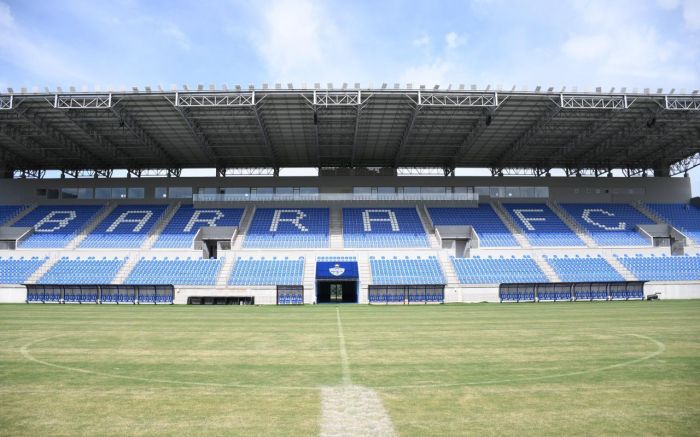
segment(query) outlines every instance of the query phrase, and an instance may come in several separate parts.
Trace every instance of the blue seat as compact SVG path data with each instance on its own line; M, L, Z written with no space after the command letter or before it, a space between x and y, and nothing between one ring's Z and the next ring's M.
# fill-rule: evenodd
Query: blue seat
M17 259L13 257L6 258L0 257L0 284L22 284L26 282L36 270L38 270L48 259L47 257L41 258L37 257L27 258L21 257Z
M636 230L636 225L653 224L653 222L631 205L618 203L608 204L561 204L562 208L580 224L600 246L649 246L650 242Z
M262 258L257 259L249 258L248 259L238 258L235 262L231 276L229 280L229 285L248 285L252 286L269 285L302 285L303 281L304 265L304 257L294 259L280 259L274 258L270 259Z
M519 245L509 230L497 214L489 204L480 204L475 208L428 208L429 213L432 221L435 226L442 225L469 225L473 227L479 238L480 247L518 247Z
M626 256L615 256L626 268L632 272L637 279L644 281L681 281L700 280L700 254L693 256L636 256L632 257Z
M546 276L541 270L535 261L529 257L517 258L481 258L477 257L469 258L460 258L450 257L460 282L464 284L490 284L513 283L540 283L549 282Z
M623 276L602 257L599 255L595 257L586 256L582 257L577 256L573 257L563 256L565 257L545 257L546 262L551 266L563 282L595 282L624 281Z
M16 222L12 227L33 227L35 232L19 244L19 248L63 248L95 217L103 206L97 205L53 205L49 206L39 206Z
M585 244L546 204L530 204L504 203L503 206L512 218L514 222L520 229L533 247L551 247L568 246L578 247L585 246Z
M224 259L176 259L172 260L166 259L154 259L148 260L142 257L136 265L128 277L124 282L126 284L155 285L159 284L186 285L215 285L220 270L223 264Z
M415 208L343 208L343 234L344 246L348 248L392 248L429 247L427 236L420 218Z
M700 242L700 208L689 204L662 204L657 203L653 204L647 204L647 207L666 222L670 224L695 242Z
M161 217L167 208L167 205L120 205L115 208L80 244L80 248L137 248L141 246L151 230Z
M125 262L124 258L102 259L97 259L93 257L82 259L79 257L71 260L67 257L63 257L55 264L41 277L37 283L42 284L109 284L114 278ZM71 297L71 299L79 299L76 297Z
M154 244L153 248L188 248L192 247L194 238L199 229L204 226L210 227L223 226L239 226L242 215L244 210L240 208L194 208L193 205L181 205L180 207L165 227L159 237Z
M244 241L244 248L325 248L329 246L329 210L325 208L257 208Z
M389 259L370 257L370 265L373 284L378 285L444 285L446 281L438 260L434 255L423 259L419 258Z

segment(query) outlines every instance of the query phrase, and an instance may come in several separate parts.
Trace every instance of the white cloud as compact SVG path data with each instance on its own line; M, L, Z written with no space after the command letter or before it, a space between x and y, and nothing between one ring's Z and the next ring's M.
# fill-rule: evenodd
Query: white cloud
M445 41L448 49L452 49L456 48L462 45L466 42L466 38L463 36L461 36L455 32L450 32L445 35Z
M580 35L572 37L565 42L563 46L563 50L566 55L578 61L589 61L603 57L608 51L611 45L610 38L606 35L597 34L599 35Z
M191 42L188 36L176 25L172 23L165 23L161 30L164 35L172 39L178 46L184 50L189 50L191 47Z
M423 84L430 86L437 84L445 86L448 81L453 65L448 61L444 59L438 58L434 62L410 67L401 75L400 80L401 83L411 83L415 86Z
M683 11L683 16L685 25L690 29L695 30L700 30L700 1L696 0L685 0L682 5Z
M269 74L273 75L272 79L284 81L320 81L357 80L362 76L357 66L352 47L348 40L350 32L345 32L339 29L335 16L326 10L323 3L315 0L277 0L269 4L267 3L256 5L261 22L253 24L250 36Z
M427 47L430 45L431 41L430 37L425 33L422 33L420 37L413 40L413 45L420 48L423 47Z
M88 78L84 71L64 57L62 48L48 42L44 42L29 34L27 30L18 25L14 19L10 6L4 2L0 2L0 57L3 61L14 65L28 74L35 77L45 77L49 71L54 81L60 80L73 81L73 83L85 82ZM28 84L11 84L17 87Z

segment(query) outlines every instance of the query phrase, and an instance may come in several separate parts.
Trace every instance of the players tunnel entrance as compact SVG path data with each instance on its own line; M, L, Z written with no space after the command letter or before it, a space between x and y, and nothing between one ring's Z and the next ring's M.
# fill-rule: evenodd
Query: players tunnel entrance
M316 299L317 303L358 303L358 273L357 262L353 261L339 261L337 262L317 262L316 269Z

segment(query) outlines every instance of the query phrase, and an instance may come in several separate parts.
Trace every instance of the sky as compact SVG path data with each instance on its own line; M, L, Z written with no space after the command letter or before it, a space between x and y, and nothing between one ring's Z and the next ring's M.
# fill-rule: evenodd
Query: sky
M523 89L540 86L584 90L617 88L689 91L700 88L700 0L576 0L348 1L286 0L254 1L232 0L151 0L0 0L0 89L26 87L101 90L161 85L165 88L202 85L282 83L305 84L321 83L374 85L402 83L448 86L461 84ZM700 168L691 173L694 194L700 193Z

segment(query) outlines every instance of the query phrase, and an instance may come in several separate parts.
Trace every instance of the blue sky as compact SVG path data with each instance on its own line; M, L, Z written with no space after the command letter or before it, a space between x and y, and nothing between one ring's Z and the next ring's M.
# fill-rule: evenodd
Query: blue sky
M461 83L535 89L537 85L586 89L615 87L690 90L700 87L700 0L637 0L547 1L543 0L385 1L319 1L313 0L231 1L41 0L0 0L0 88L75 86L80 89L156 86L260 84L264 82L323 83L361 82L364 86L395 82L444 86ZM700 169L693 172L694 193L700 193Z

